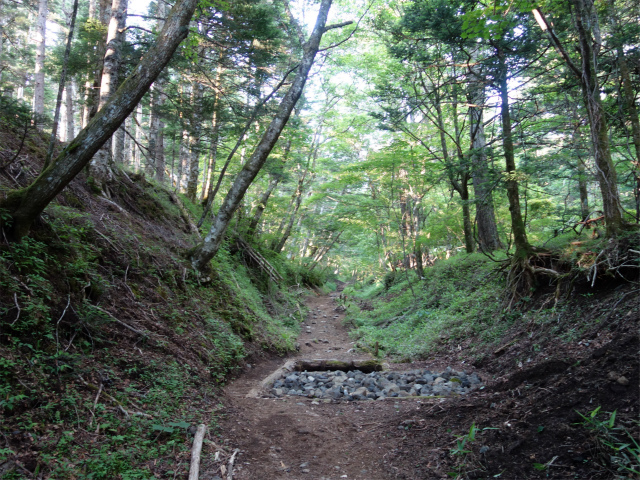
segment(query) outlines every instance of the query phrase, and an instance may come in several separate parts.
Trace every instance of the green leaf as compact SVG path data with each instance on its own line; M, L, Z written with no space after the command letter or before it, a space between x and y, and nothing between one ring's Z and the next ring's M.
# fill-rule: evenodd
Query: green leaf
M185 429L191 426L191 424L187 422L183 421L179 422L169 422L168 424L169 426L178 428Z

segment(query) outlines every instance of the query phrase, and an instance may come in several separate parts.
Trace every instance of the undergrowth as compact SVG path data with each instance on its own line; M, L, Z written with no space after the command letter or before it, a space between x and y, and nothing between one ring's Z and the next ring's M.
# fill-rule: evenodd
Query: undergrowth
M376 344L379 351L398 360L408 360L427 356L434 347L443 341L454 342L466 336L472 331L481 335L489 341L500 337L513 319L496 319L495 312L499 307L505 282L493 272L497 265L480 254L468 255L460 254L446 261L441 261L431 268L425 269L425 280L420 280L414 275L399 274L386 277L386 281L367 286L359 292L345 288L346 296L355 295L373 303L374 309L361 311L356 302L348 302L347 320L357 328L353 334L358 338L361 348L373 350Z
M565 341L574 341L589 331L596 331L620 319L622 314L615 307L639 292L630 285L637 280L639 255L633 248L635 237L622 237L615 243L572 233L550 240L545 258L555 258L553 268L563 268L563 274L553 277L541 276L536 285L519 296L516 303L508 301L504 266L509 264L504 256L487 257L481 254L459 254L425 269L423 278L419 279L414 272L393 271L374 282L365 282L361 288L345 288L347 315L346 321L355 327L353 334L362 350L385 355L399 361L426 358L443 348L461 351L465 341L473 337L474 343L464 346L466 355L487 350L482 344L499 344L516 321L527 326L531 336L535 326L545 330L545 339L540 340L541 344L555 338ZM614 291L614 301L594 311L589 300L595 292ZM616 296L615 290L627 284L625 291ZM639 315L637 307L627 314ZM611 260L614 254L621 260L617 263ZM541 350L541 345L535 344L536 351Z
M304 311L299 304L304 293L301 269L278 256L269 257L284 279L277 285L244 259L241 252L231 253L227 244L213 260L213 281L208 286L200 285L183 254L196 240L187 233L179 211L165 191L132 174L133 183L117 189L113 201L127 208L114 214L102 199L91 199L91 193L79 186L65 191L62 203L49 206L36 229L20 243L0 243L0 478L112 479L177 478L187 472L191 427L203 422L215 434L219 410L219 388L240 367L243 359L261 349L282 353L293 349ZM196 211L197 207L185 201L186 208Z

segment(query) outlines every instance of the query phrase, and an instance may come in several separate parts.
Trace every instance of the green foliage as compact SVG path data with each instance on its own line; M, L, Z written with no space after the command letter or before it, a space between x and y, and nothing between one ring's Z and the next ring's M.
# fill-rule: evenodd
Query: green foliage
M609 413L609 419L602 415L601 407L598 407L586 414L578 413L583 420L580 424L587 430L597 444L599 456L618 473L617 478L628 478L629 474L640 475L640 446L636 438L623 426L615 424L617 411Z
M419 280L412 271L408 276L403 272L385 275L385 283L369 285L361 291L361 298L372 299L373 311L357 311L353 305L348 311L347 319L357 327L353 334L362 348L371 350L376 343L385 354L395 358L407 360L426 357L430 351L441 343L454 343L472 333L478 334L488 342L496 341L513 321L508 317L496 318L495 311L499 309L504 281L495 272L497 265L480 254L459 254L449 259L436 262L435 266L425 269L425 280Z

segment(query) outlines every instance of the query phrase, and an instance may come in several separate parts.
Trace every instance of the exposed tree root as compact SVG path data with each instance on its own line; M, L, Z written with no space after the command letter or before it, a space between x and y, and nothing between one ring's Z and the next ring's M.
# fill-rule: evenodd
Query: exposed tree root
M573 290L576 284L581 283L591 288L595 286L597 279L615 279L627 282L639 281L640 272L640 249L632 242L627 239L622 240L611 239L600 252L585 252L578 260L572 261L561 258L558 254L549 252L535 252L525 257L514 257L504 266L508 269L505 308L510 309L527 297L531 297L532 292L544 284L555 285L556 289L554 297L556 304L562 297L567 298Z

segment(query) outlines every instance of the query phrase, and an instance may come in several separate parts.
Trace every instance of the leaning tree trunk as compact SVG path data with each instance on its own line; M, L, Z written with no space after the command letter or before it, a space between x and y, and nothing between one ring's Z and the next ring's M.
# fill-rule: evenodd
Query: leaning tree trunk
M309 39L303 46L304 53L295 77L290 88L281 102L277 112L252 155L238 174L232 186L212 223L211 230L202 243L191 252L191 261L195 270L202 273L208 270L208 264L217 252L224 237L225 232L234 213L249 187L264 164L286 124L302 92L320 44L323 34L327 30L326 23L332 0L322 0L315 27Z
M168 17L164 27L158 36L156 42L143 57L132 73L100 111L78 135L38 177L26 188L10 192L0 203L0 208L5 209L10 217L10 222L2 222L6 233L16 240L27 235L33 222L45 208L87 164L98 150L111 136L133 110L147 91L152 83L170 60L178 46L189 33L189 23L197 5L197 0L177 0Z
M490 252L502 248L497 229L489 170L486 152L486 143L484 131L483 106L485 99L484 86L478 78L472 83L471 100L472 105L469 109L469 122L471 142L472 183L474 191L476 210L476 218L479 249Z
M531 248L527 239L524 221L522 216L519 198L519 187L517 178L509 104L506 66L502 52L498 52L501 64L501 69L499 81L499 90L501 101L501 116L504 154L506 166L506 185L514 244L516 250L514 255L518 258L525 258L529 255Z
M295 221L296 215L301 205L302 197L302 188L304 180L304 175L298 185L294 206L290 216L286 227L279 242L274 246L273 250L277 253L281 252L288 239L290 235Z
M254 216L250 223L247 233L249 237L253 236L260 222L262 215L266 208L267 203L272 193L283 177L282 174L277 173L272 176L272 178L266 190L260 198L255 210ZM291 140L289 139L285 145L283 155L282 164L285 164L289 155L291 147Z
M102 109L112 95L116 88L123 38L123 33L126 25L127 5L128 0L113 0L111 18L109 23L101 82L98 110ZM90 174L103 191L107 194L107 184L111 183L115 177L113 166L113 158L111 154L111 141L106 141L98 151L91 162L89 168Z
M39 0L36 29L36 53L34 77L35 87L34 85L33 109L36 119L44 114L44 105L45 73L44 69L45 63L45 53L46 47L45 43L46 35L46 21L48 13L48 0Z

